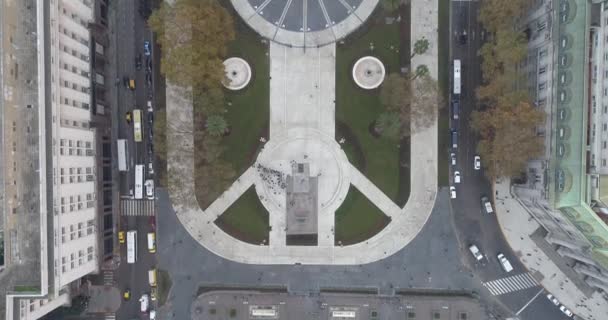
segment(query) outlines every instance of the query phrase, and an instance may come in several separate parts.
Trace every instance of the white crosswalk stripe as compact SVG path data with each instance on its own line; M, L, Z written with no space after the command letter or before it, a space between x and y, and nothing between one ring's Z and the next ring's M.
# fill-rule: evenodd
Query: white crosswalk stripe
M121 199L121 215L130 216L153 216L155 212L155 204L154 200L142 199L143 200L125 199Z
M111 271L104 271L103 273L104 285L109 286L113 285L114 283L114 273Z
M494 295L501 295L512 292L523 290L537 286L538 286L538 282L532 277L530 273L523 273L520 274L495 280L483 283L484 286Z
M107 320L115 320L116 318L116 316L114 315L105 315L104 319Z

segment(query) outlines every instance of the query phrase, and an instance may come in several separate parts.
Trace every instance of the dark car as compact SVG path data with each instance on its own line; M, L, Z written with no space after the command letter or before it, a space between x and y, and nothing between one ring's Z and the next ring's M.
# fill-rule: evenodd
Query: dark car
M453 100L452 103L452 116L454 120L460 119L459 118L459 100Z
M140 70L142 68L143 62L142 56L141 53L137 55L135 61L137 71L138 70Z
M148 112L147 114L148 120L148 124L149 122L150 126L152 126L154 118L153 114L152 112Z
M154 144L150 141L147 145L147 152L149 156L152 156L154 152L153 145Z
M152 71L152 61L150 57L147 57L146 60L147 71L150 72Z
M148 87L152 87L152 77L151 73L147 72L149 73L146 73L146 84Z
M461 45L465 45L467 42L467 33L465 29L459 36L458 38Z

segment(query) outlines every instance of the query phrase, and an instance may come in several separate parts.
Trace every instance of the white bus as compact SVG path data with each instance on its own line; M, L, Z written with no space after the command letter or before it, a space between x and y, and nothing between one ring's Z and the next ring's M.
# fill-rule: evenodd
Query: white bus
M127 263L132 264L137 260L137 231L128 231L127 234Z
M118 167L119 171L128 171L128 162L127 143L125 139L118 139L117 141L118 157Z
M143 199L143 181L144 169L144 165L136 165L135 168L135 185L134 198L137 199Z
M133 119L134 137L134 141L137 142L142 142L142 114L141 110L137 109L133 109Z
M453 94L458 95L462 94L461 93L461 62L459 59L455 59L453 64L454 68L453 85Z

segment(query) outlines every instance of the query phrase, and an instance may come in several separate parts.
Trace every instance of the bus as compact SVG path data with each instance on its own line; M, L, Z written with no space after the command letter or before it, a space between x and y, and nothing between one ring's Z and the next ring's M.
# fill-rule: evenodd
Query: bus
M117 141L118 157L118 167L119 171L128 171L128 163L127 158L128 160L127 147L127 143L125 139L118 139Z
M134 137L134 141L137 142L142 142L142 114L141 110L137 109L133 109L133 119Z
M139 164L135 166L135 187L134 198L137 199L143 199L143 181L144 169L144 165Z
M132 264L137 260L137 231L128 231L127 234L127 263Z
M461 93L461 62L459 59L455 59L453 65L454 69L453 84L453 94L458 95L462 94Z

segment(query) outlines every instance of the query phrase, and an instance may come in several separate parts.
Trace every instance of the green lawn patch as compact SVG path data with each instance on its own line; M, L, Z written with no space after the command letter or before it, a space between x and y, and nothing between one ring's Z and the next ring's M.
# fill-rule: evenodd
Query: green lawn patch
M253 185L215 221L216 225L232 236L243 241L254 244L268 243L269 231L269 217L268 213L260 201Z
M164 270L157 270L158 278L158 304L159 306L163 306L167 300L168 294L172 286L172 282L170 276L168 272Z
M379 209L374 205L362 194L356 188L351 186L346 198L335 214L335 241L336 245L348 245L364 241L382 230L391 220Z
M438 137L438 186L448 186L449 182L448 140L449 120L449 102L448 98L449 88L448 78L449 60L449 22L450 0L439 0L438 7L439 24L438 29L438 77L439 87L446 105L439 110Z
M372 25L364 31L355 33L353 37L346 39L344 44L338 45L336 63L336 119L348 126L361 149L365 160L365 170L364 174L393 200L398 199L399 173L399 154L398 141L385 138L377 138L371 135L369 130L370 126L383 110L379 100L379 90L365 90L358 88L352 79L352 66L360 57L368 55L376 56L383 62L388 73L393 72L399 72L399 25L395 23L390 25L383 24L384 19L376 17L368 22ZM349 157L351 163L357 163L358 161ZM371 42L373 46L373 51L370 47ZM347 139L346 144L350 143Z
M238 175L242 174L255 160L260 146L260 137L268 138L269 100L269 58L266 54L269 50L267 44L262 43L262 39L243 23L236 23L236 39L229 45L228 52L230 57L236 56L245 59L250 65L252 69L252 78L250 83L245 89L238 91L226 91L225 99L228 105L225 117L231 129L230 135L224 137L222 142L225 148L222 158L232 164Z

